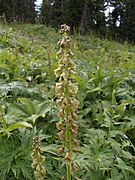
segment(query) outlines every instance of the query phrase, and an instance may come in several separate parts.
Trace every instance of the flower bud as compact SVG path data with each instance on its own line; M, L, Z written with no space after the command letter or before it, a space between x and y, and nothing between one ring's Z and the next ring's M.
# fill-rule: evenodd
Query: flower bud
M71 131L74 137L77 137L78 131L75 129L71 128Z
M65 161L71 162L71 159L70 152L67 152L64 159L65 159Z
M76 173L76 172L78 169L77 165L74 163L71 164L72 170L71 168L72 173Z
M61 131L57 133L60 139L63 140L64 140L65 134L64 135L64 130L61 130Z
M58 152L61 156L64 152L64 147L62 147L58 149Z
M75 148L76 147L78 147L80 143L79 144L79 140L74 138L73 140Z
M62 176L61 180L65 180L66 179Z
M63 126L63 122L61 121L57 123L56 122L56 127L58 130L62 130Z

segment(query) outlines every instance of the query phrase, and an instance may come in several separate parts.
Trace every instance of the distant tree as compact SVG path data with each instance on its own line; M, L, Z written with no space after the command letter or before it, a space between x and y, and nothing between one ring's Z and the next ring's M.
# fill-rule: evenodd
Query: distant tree
M0 0L0 15L1 17L4 13L8 19L9 18L13 15L12 14L13 5L11 1L12 0L5 0L7 1L3 0Z
M135 36L134 38L135 30L135 1L133 0L108 0L110 5L113 9L111 13L110 12L109 21L109 30L110 34L113 38L125 41L126 40L133 42L135 42Z
M127 0L125 4L125 12L123 13L124 15L122 19L122 23L120 25L121 33L120 35L122 36L119 36L125 40L129 40L127 41L134 42L135 44L135 0Z
M35 10L35 0L18 0L17 2L16 15L20 17L20 19L21 17L23 21L28 22L35 22L36 13Z
M67 0L55 0L52 6L53 6L53 14L54 12L53 17L53 24L55 27L59 27L61 23L62 25L65 21L66 24L66 18L67 4Z
M42 23L47 25L48 26L58 27L59 25L63 23L67 23L68 16L67 18L67 16L68 12L67 14L68 9L67 6L68 0L53 0L55 1L49 0L43 0L42 6L41 9L41 13L40 18Z
M67 22L73 30L74 27L76 30L80 27L80 25L82 16L84 3L85 0L69 0L67 4L67 10L66 14Z
M105 15L104 10L105 12L105 1L103 0L85 0L83 6L83 13L82 13L80 29L83 33L86 32L94 32L104 34L106 29Z
M62 23L66 23L70 25L71 27L72 28L79 29L84 33L90 31L94 31L102 33L105 31L105 13L104 15L105 5L104 6L105 1L103 0L53 0L55 1L49 0L43 0L43 2L41 10L41 17L42 23L55 27L57 27Z
M0 0L0 14L1 16L4 12L8 21L9 20L12 21L14 19L21 20L25 22L35 22L36 14L35 8L35 4L36 0L5 0L7 1L3 0Z
M50 0L43 0L41 7L40 18L40 22L47 25L48 26L52 24L53 13L52 4L51 6L52 1Z
M123 0L123 2L120 0L108 0L109 4L109 6L110 6L112 10L110 11L113 11L109 13L109 17L108 20L109 18L107 25L108 23L109 35L112 37L118 40L120 38L121 28L123 21L123 19L125 15L125 0Z

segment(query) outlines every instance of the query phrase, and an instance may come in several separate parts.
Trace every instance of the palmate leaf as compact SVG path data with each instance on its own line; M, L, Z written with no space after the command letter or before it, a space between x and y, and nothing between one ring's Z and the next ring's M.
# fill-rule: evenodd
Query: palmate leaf
M16 133L11 136L13 137L10 137L7 139L4 137L1 138L0 143L1 147L0 152L0 179L2 180L6 180L6 174L8 178L12 171L12 178L21 180L26 179L33 180L33 171L31 167L31 152L33 132L32 134L31 131L30 131L24 128L23 128L19 130L17 134Z
M128 127L132 129L133 128L135 128L135 117L134 116L132 117L125 117L124 119L128 120L127 121L126 126L128 129ZM123 129L126 130L126 129L127 128Z
M18 80L7 83L5 81L11 77L7 77L10 76L9 73L6 72L6 75L5 72L2 72L4 77L7 79L0 79L0 94L4 96L5 95L7 96L9 93L11 96L11 98L23 96L24 97L32 98L34 97L36 99L44 99L43 94L41 92L41 88L40 84L38 87L38 85L34 87L28 87L28 83L24 81L23 77L21 82L19 78L19 80ZM0 71L0 75L1 77L1 73Z
M83 153L84 154L78 155L78 156L75 160L75 161L81 169L85 169L88 172L94 172L94 173L95 174L90 174L89 177L94 178L101 179L97 176L96 178L96 171L98 171L102 172L100 175L105 175L106 172L110 172L111 174L106 175L109 176L108 178L113 179L114 179L115 175L112 171L114 170L113 166L114 168L115 166L116 170L120 170L120 180L125 179L130 180L130 174L132 177L132 173L134 177L135 172L132 166L125 163L125 161L128 161L129 159L133 159L133 155L127 151L120 147L126 147L131 145L129 143L125 144L125 145L121 142L118 143L115 139L117 136L120 137L118 140L123 137L124 139L124 133L117 130L114 130L110 131L109 138L106 137L108 136L106 132L99 129L94 129L94 128L87 130L87 134L85 134L84 139L84 143L88 143L81 149ZM103 176L103 180L104 179L106 178Z
M109 169L109 168L113 162L113 153L111 149L111 145L106 139L107 135L105 131L98 129L99 130L92 128L88 130L84 137L84 143L87 143L82 150L84 154L85 160L89 162L89 165L86 166L89 167L89 170L105 169Z
M110 133L110 137L112 137L112 138L117 136L118 135L123 136L124 138L124 133L121 131L116 130L112 130L108 133Z
M20 172L22 172L23 176L26 178L28 178L32 180L32 172L33 174L31 167L30 169L31 165L31 164L30 160L29 163L27 160L23 160L19 159L21 160L17 160L16 164L17 165L15 166L20 168Z
M14 152L10 150L12 149L6 149L4 150L3 148L3 152L1 149L0 154L0 160L1 168L0 166L1 177L3 177L3 180L6 178L4 178L6 174L8 174L12 165L13 160L14 162L14 157L16 154L18 150L14 150ZM8 148L8 147L9 146L5 147Z
M124 175L126 180L128 177L127 176L127 172L129 172L135 175L135 170L130 166L126 165L126 164L122 159L118 158L117 159L117 163L119 164L115 164L115 166L122 170L122 171Z
M4 83L6 82L2 83L4 82L0 82L0 96L2 97L3 96L4 97L5 95L5 98L10 90L10 87L6 84Z
M78 173L82 180L84 180L88 178L91 178L93 180L99 180L104 179L103 175L106 170L110 171L109 170L111 165L112 165L112 158L113 154L110 152L105 151L99 152L98 150L96 154L95 154L90 146L85 145L85 147L81 149L83 154L79 154L75 159L74 161L78 166L81 172L82 173ZM83 174L84 171L84 176Z
M103 139L106 138L107 134L106 132L100 129L90 128L92 129L88 129L87 132L87 134L84 134L84 138L87 143L88 140L89 143L93 143L95 139L105 140Z
M102 149L101 145L99 148L98 145L92 145L91 148L87 146L87 149L84 150L84 155L87 155L88 157L87 161L89 162L89 170L93 170L91 169L95 170L99 169L99 170L103 169L102 170L106 169L104 170L108 169L109 171L109 167L113 164L113 152L108 148L110 147L107 147L103 149Z
M114 166L113 168L112 166L111 173L111 178L106 179L109 180L117 180L115 179L119 180L123 180L124 179L123 175L124 174L120 172L118 168Z

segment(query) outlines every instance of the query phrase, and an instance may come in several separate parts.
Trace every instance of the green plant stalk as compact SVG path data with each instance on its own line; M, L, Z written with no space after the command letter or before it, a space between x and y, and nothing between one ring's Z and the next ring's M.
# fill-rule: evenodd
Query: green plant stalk
M66 128L66 147L67 151L69 151L70 153L71 147L71 143L70 145L71 140L70 127L68 120L67 119Z
M67 180L71 180L71 163L67 163Z
M66 118L66 133L65 131L66 135L65 134L66 142L66 148L67 152L69 152L70 154L71 150L71 140L70 125L68 119L68 111L67 109ZM67 180L71 180L71 162L69 161L66 162L67 176Z
M51 117L53 117L53 110L52 112L53 108L53 87L52 89L53 83L52 70L52 65L50 55L48 51L48 62L50 74L49 73L50 78L49 79L50 83L49 81L50 85L50 89L51 103Z
M66 122L66 136L65 134L66 142L66 147L67 153L68 151L71 155L71 135L70 128L70 124L68 120L68 111L67 109ZM67 175L67 180L71 180L71 161L67 161L66 163Z
M68 111L67 109L66 122L66 137L65 135L66 139L66 148L67 152L69 152L70 154L71 150L71 140L70 125L68 119ZM67 176L67 180L71 180L71 162L69 161L66 162Z
M70 126L70 122L68 120L68 109L67 107L66 116L66 136L65 134L66 142L66 149L70 154L71 152L71 139ZM67 160L66 164L67 174L67 180L71 180L71 162L70 161L68 162ZM69 99L69 90L68 85L69 77L67 76L65 88L66 89L67 99ZM67 54L67 51L65 47L64 51L64 55L66 58ZM65 38L67 35L65 32L64 34Z

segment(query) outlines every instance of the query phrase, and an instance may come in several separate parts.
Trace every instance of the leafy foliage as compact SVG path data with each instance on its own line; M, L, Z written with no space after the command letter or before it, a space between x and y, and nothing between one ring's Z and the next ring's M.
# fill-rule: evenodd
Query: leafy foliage
M54 87L56 80L53 70L57 68L57 63L55 55L58 49L56 43L59 38L56 31L51 28L47 28L42 25L14 25L9 26L0 26L0 120L0 179L7 180L17 179L22 180L27 179L34 180L33 171L31 167L32 160L31 156L32 150L32 139L37 135L40 137L41 147L46 158L44 166L47 171L47 179L58 179L65 176L66 171L62 162L63 157L57 154L57 150L60 145L56 131L55 124L58 120L55 99ZM114 180L116 179L121 180L131 180L135 178L135 140L134 136L135 130L135 64L134 60L135 56L134 46L127 44L119 44L113 41L101 40L96 37L81 36L76 34L72 36L73 42L72 48L74 52L78 71L74 76L76 83L79 87L79 91L77 97L80 102L80 106L78 114L80 148L78 156L73 157L79 169L75 176L82 180L90 179L99 180L103 179Z
M13 135L8 139L5 137L3 137L0 141L1 146L0 155L0 162L1 166L0 170L1 178L2 179L4 180L5 178L9 179L11 178L12 180L12 177L21 179L25 178L28 179L32 179L32 174L31 161L30 154L31 156L32 137L32 132L31 134L29 130L22 129L18 131L20 132L15 131ZM9 176L6 175L9 174Z

